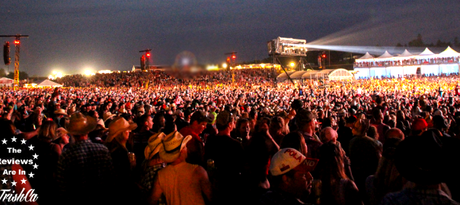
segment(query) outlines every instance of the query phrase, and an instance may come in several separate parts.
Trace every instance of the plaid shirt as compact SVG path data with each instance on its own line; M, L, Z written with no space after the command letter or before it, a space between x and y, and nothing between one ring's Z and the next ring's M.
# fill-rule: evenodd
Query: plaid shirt
M145 165L144 166L144 175L141 180L141 184L145 191L148 193L152 190L154 182L155 177L160 169L164 168L165 167L165 163L162 163L151 166ZM148 163L148 161L143 162L146 163Z
M56 174L56 178L59 188L64 192L68 192L72 190L86 189L90 188L97 189L108 185L107 183L113 178L113 166L111 157L108 148L101 144L93 143L89 140L84 141L79 141L65 149L58 161Z
M391 193L387 194L383 199L380 204L384 205L388 204L397 205L399 204L404 205L416 205L420 204L420 205L424 204L428 205L435 204L455 205L460 204L449 197L446 193L441 190L435 189L424 189L410 188L406 188L399 192Z

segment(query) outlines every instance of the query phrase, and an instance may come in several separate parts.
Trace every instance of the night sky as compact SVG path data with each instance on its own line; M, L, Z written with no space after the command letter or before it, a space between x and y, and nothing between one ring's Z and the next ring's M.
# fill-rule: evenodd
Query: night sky
M459 16L460 1L456 0L428 1L390 0L385 1L335 0L314 1L310 0L295 1L235 0L222 1L212 0L129 1L111 0L78 1L72 0L2 0L0 14L1 18L0 35L22 34L30 36L21 41L20 70L26 72L31 76L47 76L55 69L67 74L82 73L84 69L101 70L130 70L133 65L139 65L140 50L152 49L151 65L172 65L177 54L186 51L193 52L199 64L220 64L226 61L225 52L238 51L238 62L260 60L268 57L266 42L279 36L303 39L308 41L321 43L323 39L328 39L327 43L333 45L394 46L398 43L404 44L421 34L425 43L436 43L437 39L453 42L454 37L460 37ZM2 60L1 68L11 72L14 70L14 62L5 67ZM13 38L1 38L2 44L7 40L12 44ZM14 61L14 48L12 45L10 58Z

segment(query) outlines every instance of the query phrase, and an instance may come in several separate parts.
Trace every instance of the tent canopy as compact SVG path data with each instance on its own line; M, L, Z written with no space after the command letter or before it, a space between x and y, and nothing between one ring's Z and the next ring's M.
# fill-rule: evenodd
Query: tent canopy
M460 54L449 46L444 50L444 51L438 54L438 55L443 56L447 56L451 57L456 56L460 56Z
M287 74L288 74L290 78L290 74L294 73L295 72L297 71L286 71L288 72L283 72L277 76L277 80L282 80L280 81L285 80L287 80L288 79Z
M418 54L421 55L426 55L424 56L429 55L434 55L434 54L430 49L426 48L425 49L422 53Z
M405 49L403 53L402 53L397 57L408 57L414 55L412 54L406 49Z
M12 86L12 85L14 82L14 80L6 77L2 77L1 79L0 77L0 85L3 86Z
M381 59L392 58L393 56L387 51L385 51L382 55L377 58Z
M352 79L353 75L347 70L342 68L338 69L332 69L316 70L300 71L288 72L291 79L320 79L327 78L331 80L335 80ZM279 80L287 80L287 75L281 75L286 73L281 73L277 78Z
M371 59L375 57L370 54L368 53L370 52L365 52L367 53L358 59Z
M37 87L62 87L62 85L58 83L54 82L50 80L44 79L46 80L40 81L42 82L37 82Z

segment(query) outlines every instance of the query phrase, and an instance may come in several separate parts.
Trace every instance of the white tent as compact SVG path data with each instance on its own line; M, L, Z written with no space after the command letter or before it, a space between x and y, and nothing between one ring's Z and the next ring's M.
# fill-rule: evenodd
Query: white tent
M288 72L283 72L277 76L277 80L281 81L289 79L288 78L288 74L290 78L290 75L295 72L297 71L286 71Z
M335 69L335 70L329 73L329 80L352 80L353 78L353 74L349 71L345 69L341 68L337 69Z
M425 56L434 55L434 54L430 49L426 48L423 52L418 55L423 56Z
M0 87L13 87L14 81L15 80L6 77L2 77L1 79L0 77Z
M413 55L414 54L412 54L406 49L405 48L404 52L397 56L400 57L409 57Z
M439 56L448 57L455 57L460 56L460 53L459 53L451 48L449 45L444 51L438 54Z
M370 52L365 52L367 53L358 59L371 59L375 57L370 54L368 53Z
M393 56L391 54L390 55L388 51L385 51L382 55L374 59L377 60L388 60L392 58Z
M62 85L61 84L45 79L47 80L44 80L40 82L37 83L36 87L62 87Z

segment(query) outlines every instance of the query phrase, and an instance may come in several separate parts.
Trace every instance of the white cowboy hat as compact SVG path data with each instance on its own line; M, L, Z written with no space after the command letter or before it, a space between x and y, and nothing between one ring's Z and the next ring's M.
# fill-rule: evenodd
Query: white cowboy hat
M162 147L159 152L160 156L160 157L164 162L169 163L173 162L179 157L181 150L185 147L188 142L192 137L193 136L189 135L185 137L177 131L174 131L166 136L162 141L163 146Z
M162 145L162 140L167 136L162 132L158 133L157 133L151 136L148 141L148 145L146 147L144 151L145 159L148 160L152 158L155 154L159 153L160 149Z

